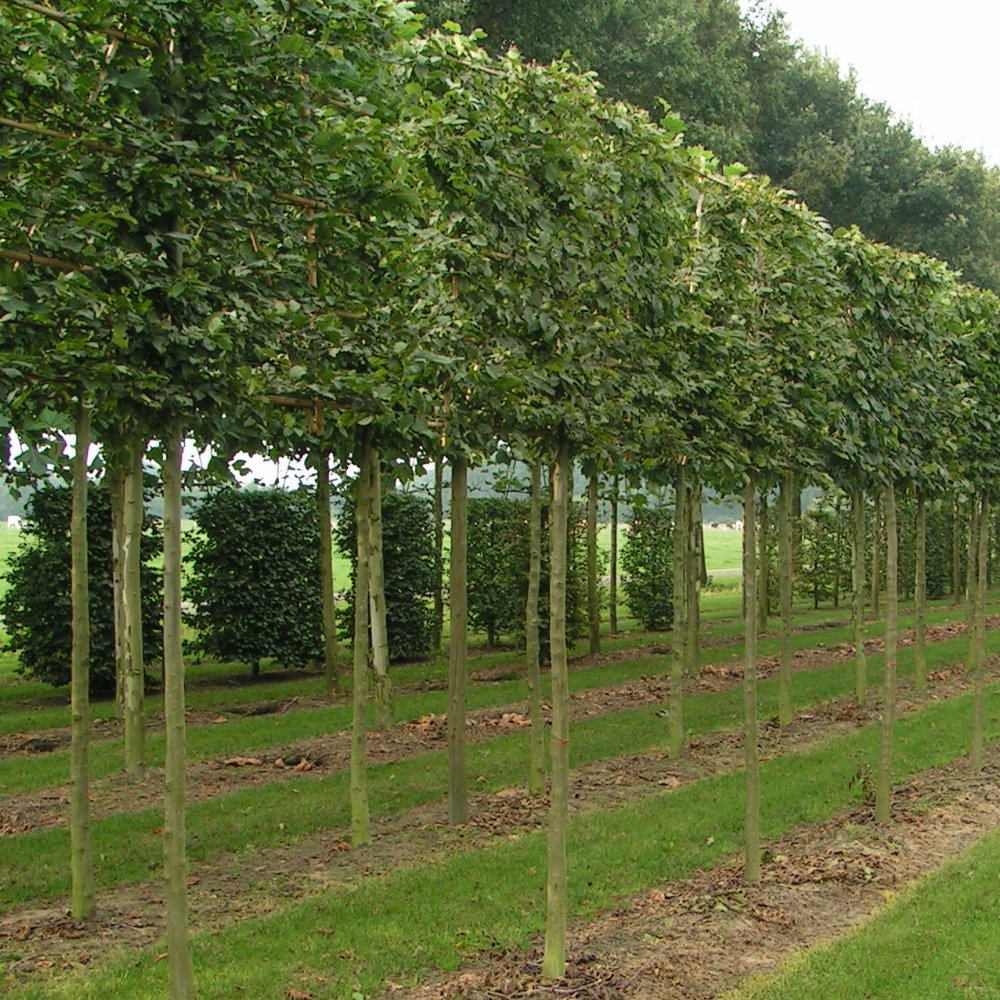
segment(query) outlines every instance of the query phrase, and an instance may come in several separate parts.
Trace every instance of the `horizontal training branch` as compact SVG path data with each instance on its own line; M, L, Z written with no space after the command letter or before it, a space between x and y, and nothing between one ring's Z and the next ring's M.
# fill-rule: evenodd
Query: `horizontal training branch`
M75 15L69 14L48 6L27 0L0 0L33 12L45 17L73 27L80 30L90 32L154 51L162 48L161 45L149 39L131 35L111 27L94 25L83 22Z

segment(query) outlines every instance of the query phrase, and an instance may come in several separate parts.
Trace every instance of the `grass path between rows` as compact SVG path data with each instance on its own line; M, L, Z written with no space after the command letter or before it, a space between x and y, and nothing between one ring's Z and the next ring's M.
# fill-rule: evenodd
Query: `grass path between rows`
M299 708L281 715L230 719L224 726L207 724L188 727L188 760L203 760L240 754L257 754L262 750L349 729L351 708L346 703L329 706ZM28 757L12 756L0 759L0 798L65 784L69 771L69 750ZM571 670L570 693L633 681L645 675L666 673L667 657L661 652L646 657L611 661L602 666ZM499 682L470 684L466 701L470 711L524 702L526 696L525 683L520 677ZM447 692L441 690L400 692L393 703L397 721L410 721L446 711ZM115 774L123 768L123 753L120 736L92 741L90 775L95 779ZM849 627L846 623L830 629L797 631L793 638L793 650L802 651L822 646L831 647L850 640ZM742 643L736 642L706 649L702 661L724 666L738 664L742 656ZM148 760L151 767L162 767L165 745L163 733L151 733L148 740ZM940 607L927 616L930 625L946 623L958 616L955 608ZM759 641L760 658L777 655L780 639L772 635ZM609 643L609 652L636 647L636 636ZM777 712L768 688L762 688L762 713ZM928 646L932 670L940 659L940 642ZM643 633L642 640L653 645L663 643L663 635ZM280 686L281 696L294 696L297 689L289 682ZM550 684L547 675L543 678L543 697L548 697ZM850 690L849 667L844 665L845 690ZM876 668L881 662L881 654L873 654L869 659ZM882 627L871 626L871 636L878 637ZM518 659L508 653L506 658L514 668ZM905 669L906 649L901 651L901 669ZM957 638L947 642L964 645L965 640ZM706 638L719 638L717 633L707 632ZM959 660L958 654L949 652L950 659ZM418 683L426 683L427 677L421 674ZM269 689L266 693L273 698L277 692ZM901 628L911 623L903 618ZM222 708L221 701L212 707Z
M339 770L316 778L306 774L293 785L272 783L217 796L188 808L188 850L191 861L206 861L225 852L252 852L257 845L291 843L320 829L349 827L349 773ZM0 910L68 894L69 886L65 860L70 853L67 828L51 827L6 838L0 865ZM149 808L101 817L91 822L98 888L146 880L161 865L161 810ZM573 725L571 761L574 768L663 747L665 723L656 704L578 722ZM386 816L445 798L447 772L445 751L433 751L368 767L373 817ZM527 756L527 733L521 731L485 740L468 747L468 770L473 787L481 791L494 791L522 784ZM731 684L715 693L694 695L685 700L685 726L688 736L739 728L742 716L742 694L738 685ZM846 695L851 689L850 663L802 671L795 676L793 703L798 710ZM928 658L933 669L961 660L966 644L961 636L928 646ZM777 711L777 679L773 677L758 684L762 717ZM900 650L899 673L904 678L912 668L912 650ZM881 671L881 656L869 658L872 683L877 684ZM1000 651L1000 629L987 634L989 651Z
M419 863L389 872L373 872L362 884L308 898L277 913L195 938L195 958L201 998L281 998L287 989L308 992L315 998L367 998L390 982L413 983L428 969L456 967L465 955L486 947L521 948L542 929L544 913L545 835L540 832L500 840L483 849L455 855L437 863ZM742 773L736 770L609 809L576 817L570 825L571 912L580 919L646 888L708 866L740 850L743 809ZM858 801L857 769L877 753L878 725L870 725L809 751L774 758L762 764L762 822L764 837L771 838L802 825L820 822ZM971 697L967 694L930 704L896 721L894 777L898 782L967 753ZM120 956L106 965L60 979L28 984L10 994L24 1000L47 998L152 998L165 996L165 967L154 949ZM992 685L986 735L991 742L1000 737L997 685Z

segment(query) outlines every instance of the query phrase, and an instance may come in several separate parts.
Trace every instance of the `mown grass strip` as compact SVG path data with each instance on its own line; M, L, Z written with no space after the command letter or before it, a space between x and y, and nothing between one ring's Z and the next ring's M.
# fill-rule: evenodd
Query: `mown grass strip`
M292 840L324 829L348 826L348 775L341 770L317 779L306 778L293 784L275 783L228 794L189 807L189 852L192 860L205 860L225 852L251 851L259 845ZM68 892L66 864L69 848L66 829L50 828L7 838L0 864L0 907L7 908L34 900L57 897ZM159 869L161 810L147 809L98 819L92 824L99 887L138 881ZM572 762L575 767L663 747L665 724L654 704L574 724ZM369 768L373 814L380 817L439 800L446 794L445 752L436 751ZM527 735L519 731L470 746L467 766L474 787L485 791L518 785L524 779ZM733 687L688 698L685 711L687 733L693 735L738 727L741 716L741 689ZM800 708L841 696L850 681L843 664L797 675L793 701ZM759 684L762 717L776 710L777 680L772 678ZM931 664L948 656L948 641L929 648ZM994 648L1000 648L1000 631L987 636ZM877 682L880 664L872 662L872 677Z
M369 878L355 887L316 895L268 917L197 937L195 951L201 997L279 998L286 989L308 990L315 999L372 995L390 981L411 983L429 968L455 968L466 953L488 946L522 947L541 929L544 912L545 836L540 833L499 841L487 848ZM576 817L571 828L571 904L574 915L583 917L664 880L679 878L739 850L742 819L742 773L731 772L621 806ZM813 750L774 759L763 765L762 817L765 836L774 837L803 824L819 822L858 800L855 776L859 761L875 759L879 727L870 726ZM967 751L969 695L930 705L896 723L896 781L942 764ZM152 998L164 995L165 970L149 951L118 958L107 966L52 982L27 985L13 994L22 998ZM987 723L990 741L1000 736L995 700Z
M223 726L191 726L188 735L188 757L195 761L252 752L257 748L283 745L344 730L350 726L350 708L342 704L329 707L303 709L280 715L231 720ZM0 797L35 791L66 782L68 773L68 751L59 751L42 756L0 758ZM666 662L662 654L652 654L647 658L617 662L570 673L571 691L577 692L635 680L645 675L662 675ZM524 700L526 693L522 679L474 684L469 689L468 708L477 710ZM405 721L446 711L446 694L439 690L400 694L395 703L397 719ZM122 769L122 750L119 739L94 741L91 753L91 775L97 779ZM930 670L951 660L958 661L964 653L965 638L958 637L929 645ZM795 634L792 646L798 650L814 649L823 634L822 645L833 645L848 638L847 631L838 630L820 632L810 631ZM724 665L738 661L740 646L711 650L703 661ZM155 733L147 740L149 765L160 766L163 760L164 736ZM777 637L760 641L760 656L773 655L777 650ZM949 609L940 609L930 617L948 621ZM905 674L909 660L904 649L899 668ZM645 633L652 643L662 642L662 635ZM296 691L293 686L280 685L283 693L290 696ZM850 691L850 681L846 671L843 692ZM874 666L882 661L879 654L869 657ZM274 698L280 697L274 689L267 692ZM548 678L542 680L548 697Z
M726 1000L901 1000L930 997L936 1000L984 1000L1000 996L1000 875L1000 831L996 831L957 858L908 888L859 928L836 941L793 956L777 975L756 980L726 995Z

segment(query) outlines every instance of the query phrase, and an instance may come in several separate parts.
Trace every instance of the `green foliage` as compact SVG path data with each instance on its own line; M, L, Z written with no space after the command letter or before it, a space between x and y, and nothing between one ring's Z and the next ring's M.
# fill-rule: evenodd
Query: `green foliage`
M842 493L835 491L816 497L801 518L801 544L796 576L796 590L812 601L815 609L823 603L831 602L836 606L851 590L850 508Z
M391 659L403 661L422 658L428 654L433 634L433 615L432 598L436 584L435 573L433 520L430 500L414 494L385 489L382 495L382 533L387 627ZM344 503L336 528L335 543L351 562L353 580L356 575L357 559L356 536L353 500ZM346 638L351 636L350 625L353 621L353 587L347 596L348 610L339 616Z
M225 488L203 499L194 516L199 528L189 552L190 581L187 593L196 607L190 621L198 633L190 648L213 657L247 663L256 671L262 658L272 658L285 667L302 666L322 657L318 523L313 496L306 491L262 491Z
M648 629L666 629L671 626L673 613L673 574L672 567L673 509L665 506L636 505L622 552L623 586L630 613Z
M523 634L527 591L529 505L526 500L496 498L470 498L468 502L468 605L470 626L486 632L488 644L493 647L501 634Z
M71 624L69 531L71 498L69 489L46 485L37 489L29 499L21 542L8 561L8 590L0 602L0 610L9 638L9 648L18 653L20 673L56 686L67 684L70 676ZM92 484L88 493L89 591L91 633L90 687L93 694L115 691L114 606L112 586L112 545L110 501L106 490L99 484ZM158 657L161 646L160 620L162 600L160 580L150 564L161 547L159 520L147 517L143 526L141 583L144 650L149 661Z

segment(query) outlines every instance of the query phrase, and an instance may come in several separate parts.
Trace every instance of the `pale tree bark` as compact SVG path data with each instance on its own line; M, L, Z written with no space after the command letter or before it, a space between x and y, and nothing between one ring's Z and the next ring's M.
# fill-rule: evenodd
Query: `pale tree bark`
M981 496L981 507L978 520L977 573L976 605L974 635L973 676L973 724L970 759L970 767L974 774L982 771L984 764L984 718L985 696L985 635L986 629L985 598L987 586L987 574L990 512L990 496L985 490Z
M115 718L123 720L125 712L125 649L124 590L125 474L119 461L110 461L106 477L110 505L112 546L112 561L113 631L113 643L115 663Z
M891 481L885 488L884 510L886 541L886 618L884 642L885 647L879 758L876 786L875 822L883 823L889 821L891 808L892 732L895 714L898 622L898 539L896 503L894 485Z
M327 691L332 692L338 684L339 641L338 643L333 567L332 520L330 502L330 453L325 447L317 453L317 484L316 495L318 526L322 630L324 641L324 677Z
M693 677L698 675L700 654L700 595L702 586L704 565L702 512L702 489L700 477L695 473L689 473L688 479L686 524L688 565L686 573L685 669L687 674Z
M872 518L872 564L870 578L870 619L876 621L880 616L881 577L882 573L881 562L881 545L883 533L881 506L877 493L873 499Z
M184 674L181 640L181 486L180 481L182 446L180 429L173 429L163 443L165 452L162 473L164 511L163 522L163 613L164 705L166 736L164 819L163 831L166 910L166 932L171 1000L191 1000L195 991L188 923L188 903L186 877L185 771L186 741Z
M673 599L668 724L668 755L672 760L681 757L684 749L683 691L685 668L686 636L686 575L691 569L687 551L687 522L690 506L687 501L688 490L685 464L678 464L675 485L674 518L672 544L672 581Z
M620 481L616 475L613 479L610 503L610 516L611 526L609 564L609 629L611 634L617 634L618 628L618 547L619 501Z
M743 695L744 711L744 752L746 793L745 798L745 826L744 877L748 884L760 883L761 868L757 696L757 559L755 550L756 532L756 476L749 472L743 498L744 514L743 585L745 594Z
M927 681L926 642L926 539L927 522L926 501L924 495L918 488L916 498L915 525L914 613L915 617L914 638L914 675L915 685L918 690L925 689Z
M436 654L440 651L443 635L444 604L443 597L443 581L444 565L443 554L444 532L443 491L443 471L444 463L443 456L439 454L435 457L433 498L435 583L433 599L433 631L431 648Z
M851 491L851 504L852 598L852 616L853 640L855 651L855 700L858 705L864 705L867 692L867 659L865 649L865 636L866 628L865 605L866 588L865 573L866 568L865 555L865 515L863 490L855 485Z
M779 725L786 726L792 721L793 711L791 688L792 648L792 627L794 563L793 516L794 494L794 475L786 472L782 477L778 511L781 634L779 658Z
M568 441L560 437L551 476L551 493L549 525L550 565L550 637L552 694L551 755L551 798L549 814L546 925L542 972L545 978L562 978L566 965L566 930L568 901L566 845L569 787L569 738L568 723L569 705L566 630L566 586L567 564L568 490L571 474L571 455Z
M382 530L381 471L378 449L366 438L369 522L368 574L370 627L371 631L375 719L377 727L384 730L392 727L391 681L389 675L389 650L386 615Z
M587 534L586 539L587 563L588 615L589 651L592 656L598 654L601 648L600 637L600 612L597 541L598 491L598 480L596 474L589 477L587 495Z
M467 563L468 459L460 453L452 458L451 505L451 534L449 596L450 615L447 731L449 772L449 823L464 824L468 817L468 805L466 763L466 698L468 622Z
M529 567L525 621L527 672L529 695L530 737L529 792L533 795L541 795L544 789L545 772L544 751L544 722L541 690L539 624L539 605L541 570L541 462L534 461L531 468L531 486L529 512Z
M371 844L371 834L366 752L367 720L366 714L369 695L369 610L368 590L369 504L368 498L369 480L366 469L362 467L354 483L355 517L355 529L357 552L354 593L352 723L351 736L350 771L351 839L354 848ZM357 458L359 466L364 459L362 447Z
M769 614L769 586L770 568L768 555L770 528L770 518L767 495L767 490L762 488L760 492L758 533L759 537L759 550L757 574L757 585L758 631L760 635L767 630Z
M71 549L71 605L72 609L70 803L71 887L71 913L74 919L85 920L93 916L95 895L91 837L89 786L90 703L89 697L90 641L88 547L87 535L88 455L91 439L91 410L82 398L77 407L75 428L76 442L72 466Z
M975 643L971 641L976 622L976 583L979 578L979 505L976 497L972 495L969 499L968 541L966 549L968 556L965 565L965 629L969 636L968 652L965 659L965 668L970 672L975 669Z
M961 508L959 499L956 495L952 503L952 586L953 600L956 605L960 603L962 590L961 561L962 551Z
M125 770L129 779L142 780L146 773L146 732L144 697L145 677L141 577L142 555L141 549L144 515L142 468L144 445L141 441L130 442L128 453L128 467L124 483L124 506L122 555L123 571L122 612L123 638Z

